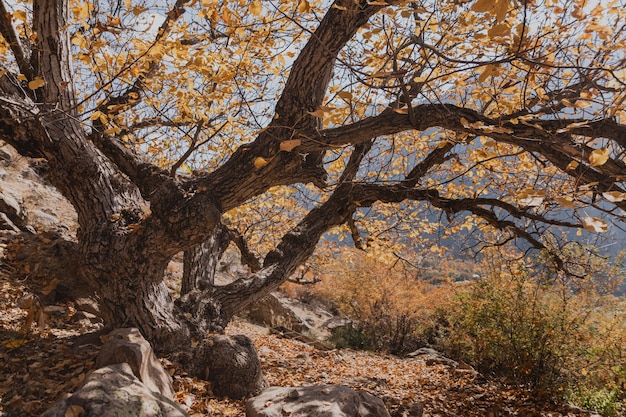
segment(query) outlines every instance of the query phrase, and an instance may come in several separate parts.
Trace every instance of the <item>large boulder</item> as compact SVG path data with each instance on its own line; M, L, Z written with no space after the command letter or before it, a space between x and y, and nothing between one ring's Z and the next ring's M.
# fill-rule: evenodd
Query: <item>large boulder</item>
M268 386L262 372L260 360L256 349L251 339L243 335L228 336L224 335L211 335L198 346L194 353L193 366L189 369L189 373L200 378L207 379L213 384L213 393L219 397L226 397L234 399L239 399L258 394Z
M246 417L281 417L285 416L296 417L390 417L389 413L380 399L366 392L358 392L344 386L321 385L295 388L291 387L270 387L257 396L250 399L246 402Z
M135 377L129 365L125 363L104 367L93 372L80 389L70 396L57 402L41 416L44 417L65 417L69 416L92 417L110 417L114 416L143 417L188 417L187 413L180 406L170 399L148 388Z
M174 398L174 393L171 377L158 360L155 355L150 345L136 328L123 328L116 329L107 335L104 343L96 360L96 366L99 368L116 364L127 363L135 376L149 389L159 393L169 398Z

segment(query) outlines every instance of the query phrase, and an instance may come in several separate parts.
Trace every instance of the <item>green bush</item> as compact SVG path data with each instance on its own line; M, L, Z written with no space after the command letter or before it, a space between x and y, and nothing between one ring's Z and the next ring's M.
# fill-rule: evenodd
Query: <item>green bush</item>
M362 350L369 350L373 348L373 342L365 335L363 331L350 324L350 325L338 327L333 329L330 341L335 346L338 348L350 348Z
M566 398L571 402L576 404L584 409L594 411L600 414L604 417L616 417L622 415L621 412L626 410L621 407L619 390L603 388L598 390L593 390L577 387L576 389L569 392Z
M459 288L450 303L438 307L439 328L429 330L435 337L435 346L451 357L470 363L483 373L507 377L512 382L526 385L537 393L551 398L564 396L567 391L587 387L588 392L598 393L594 401L606 400L606 404L616 404L624 399L626 348L626 316L623 302L598 288L599 281L570 278L562 274L546 274L539 263L532 271L517 264L505 265L492 258L488 263L491 268L482 280Z

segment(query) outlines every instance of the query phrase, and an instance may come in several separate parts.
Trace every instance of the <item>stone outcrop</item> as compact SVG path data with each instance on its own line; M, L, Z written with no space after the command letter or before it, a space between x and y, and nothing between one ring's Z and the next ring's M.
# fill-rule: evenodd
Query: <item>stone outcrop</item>
M170 376L157 359L150 345L136 328L123 328L114 330L106 336L105 342L101 349L96 361L96 366L99 368L116 364L127 363L135 376L150 390L161 394L169 398L174 398L174 391L172 387L172 380Z
M345 386L323 385L325 386L312 386L295 388L285 387L270 387L257 396L248 400L246 404L246 417L282 417L287 415L291 417L390 417L389 413L380 399L366 392L357 392Z
M265 297L254 304L253 306L249 307L245 315L247 319L254 323L270 327L274 327L281 326L297 332L302 332L308 329L293 311L282 303L281 300L272 294L270 294Z
M70 396L57 402L41 416L44 417L109 417L113 416L152 417L188 417L187 412L170 399L148 388L138 379L134 376L130 366L124 363L104 367L93 372L82 387Z
M213 383L213 393L219 397L226 397L234 399L239 399L258 394L268 386L262 372L260 360L256 349L251 339L243 335L230 336L220 335L212 335L207 338L195 349L193 363L195 368L187 370L191 374L200 378L207 379Z
M6 230L19 231L26 226L26 215L22 209L21 205L13 195L5 190L0 189L0 228Z

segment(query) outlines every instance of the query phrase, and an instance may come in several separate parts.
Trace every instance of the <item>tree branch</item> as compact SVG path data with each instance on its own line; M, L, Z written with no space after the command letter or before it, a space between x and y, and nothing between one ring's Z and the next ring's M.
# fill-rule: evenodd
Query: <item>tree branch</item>
M0 0L0 32L10 47L16 60L20 72L26 76L28 80L32 80L34 77L34 71L29 60L30 58L23 46L21 41L13 25L10 17L11 15L7 8L4 0Z
M115 115L123 111L125 106L133 107L140 102L139 98L145 89L145 81L153 75L160 64L160 60L151 60L146 71L138 76L130 87L118 96L112 96L100 104L96 109L106 114ZM167 14L165 19L159 28L156 36L152 44L153 47L160 41L168 36L174 23L180 18L184 12L184 6L190 0L176 0L176 2Z

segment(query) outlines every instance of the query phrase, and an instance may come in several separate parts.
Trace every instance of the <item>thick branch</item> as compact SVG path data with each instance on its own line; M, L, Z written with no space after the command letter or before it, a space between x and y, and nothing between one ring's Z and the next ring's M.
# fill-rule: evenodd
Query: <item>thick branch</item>
M307 116L307 112L316 110L321 105L333 71L336 58L339 52L353 37L359 28L365 24L378 11L385 6L371 5L364 1L344 0L337 0L330 8L311 37L294 62L283 93L276 107L276 112L280 119L279 124L285 125L285 120L290 127L304 117L314 120L313 116Z

